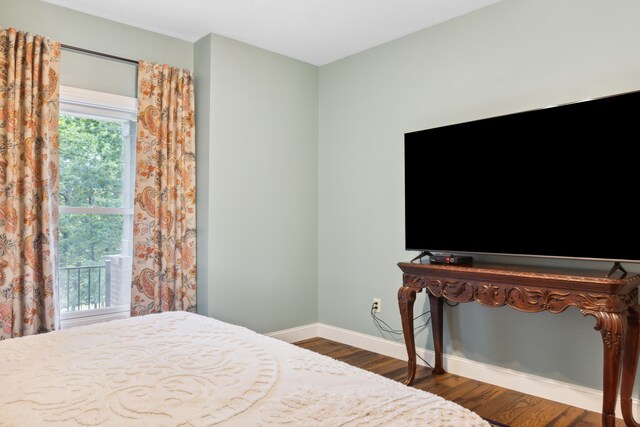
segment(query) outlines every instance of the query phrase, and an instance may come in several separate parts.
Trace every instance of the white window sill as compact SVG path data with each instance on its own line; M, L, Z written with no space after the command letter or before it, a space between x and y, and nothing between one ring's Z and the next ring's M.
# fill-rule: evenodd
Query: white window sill
M64 329L68 328L113 320L126 318L130 317L130 306L124 305L125 306L108 307L88 310L69 312L64 312L60 314L60 329Z

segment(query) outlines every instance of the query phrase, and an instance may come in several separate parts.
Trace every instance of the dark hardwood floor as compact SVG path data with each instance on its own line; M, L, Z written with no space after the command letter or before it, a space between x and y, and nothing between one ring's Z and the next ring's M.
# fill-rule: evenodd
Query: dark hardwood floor
M471 410L486 418L515 427L525 426L584 427L601 425L601 415L596 413L481 382L447 373L439 376L432 375L429 368L419 366L413 386L441 396ZM336 342L320 338L314 338L294 343L299 346L328 356L397 381L403 381L406 376L406 362ZM625 427L623 422L620 418L615 425Z

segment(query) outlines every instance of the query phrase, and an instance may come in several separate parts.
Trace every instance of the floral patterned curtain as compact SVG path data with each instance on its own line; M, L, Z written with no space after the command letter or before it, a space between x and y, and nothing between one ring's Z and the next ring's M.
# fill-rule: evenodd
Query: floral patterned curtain
M131 316L175 310L195 311L196 300L195 229L195 144L193 79L190 71L141 61L139 65L138 92L138 117L134 213L132 305Z
M58 74L61 45L44 37L9 29L0 31L0 339L15 337L53 330L55 326L54 284L56 280L56 258L55 253L58 231L58 119L59 101Z

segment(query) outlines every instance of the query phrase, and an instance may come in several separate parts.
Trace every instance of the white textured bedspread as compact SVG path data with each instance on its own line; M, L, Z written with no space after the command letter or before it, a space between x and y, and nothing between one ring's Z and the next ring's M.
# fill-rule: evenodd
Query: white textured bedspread
M0 342L0 426L66 425L101 426L200 426L220 424L239 426L266 426L284 424L292 426L429 425L440 426L484 426L488 425L477 415L449 401L317 354L214 319L182 312L173 312L104 323Z

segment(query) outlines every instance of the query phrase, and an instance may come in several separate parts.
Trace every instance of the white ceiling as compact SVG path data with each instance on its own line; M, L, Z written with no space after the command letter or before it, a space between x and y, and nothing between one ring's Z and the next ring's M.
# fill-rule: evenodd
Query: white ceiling
M115 21L193 42L212 32L316 65L323 65L494 3L500 0L44 0L44 1Z

